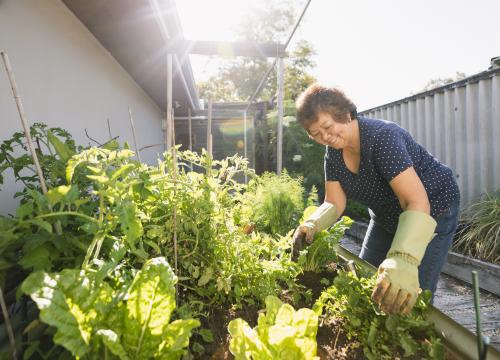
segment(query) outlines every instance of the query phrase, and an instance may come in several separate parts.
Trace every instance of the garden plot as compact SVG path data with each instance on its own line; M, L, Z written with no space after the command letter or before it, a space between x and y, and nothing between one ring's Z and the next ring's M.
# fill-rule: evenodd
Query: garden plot
M42 194L36 177L31 172L31 157L13 151L13 147L26 148L20 134L0 147L2 169L11 168L26 188L17 195L22 202L13 216L0 217L2 280L12 325L3 324L3 330L16 330L10 339L24 358L105 358L109 359L192 358L228 357L231 352L238 358L277 359L343 358L348 359L451 358L431 324L424 319L429 294L422 294L411 316L386 315L373 306L370 295L375 279L358 268L353 272L335 252L335 247L351 221L344 217L330 230L319 233L312 245L303 251L296 262L291 259L291 230L297 226L307 207L317 201L315 194L305 194L299 179L293 179L288 174L256 176L243 159L237 156L217 161L205 153L179 152L174 148L155 166L148 166L135 160L133 152L113 141L98 148L77 148L66 132L37 124L32 130L42 169L47 175L48 193ZM248 185L234 180L243 174L252 178ZM2 352L9 354L8 337L3 337Z

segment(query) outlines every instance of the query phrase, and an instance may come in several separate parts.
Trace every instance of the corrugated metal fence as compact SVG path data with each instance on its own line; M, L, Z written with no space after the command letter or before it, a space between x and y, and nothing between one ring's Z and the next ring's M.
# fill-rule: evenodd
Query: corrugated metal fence
M456 176L461 192L462 209L486 192L491 192L500 188L500 67L467 78L463 80L362 112L364 116L394 121L409 131L419 143L440 160L451 168Z

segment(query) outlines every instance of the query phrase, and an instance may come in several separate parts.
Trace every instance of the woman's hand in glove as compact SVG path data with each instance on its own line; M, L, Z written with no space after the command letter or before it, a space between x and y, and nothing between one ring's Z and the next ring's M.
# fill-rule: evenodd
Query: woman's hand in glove
M380 265L378 269L378 279L372 294L372 300L380 306L382 311L389 313L397 313L408 314L415 304L419 291L419 287L418 268L424 256L427 246L432 239L437 224L435 220L427 214L417 211L407 210L400 215L398 225L391 247L387 253L387 257Z
M316 232L314 224L306 223L299 225L295 231L293 237L292 260L296 261L298 258L306 243L311 244L313 239Z
M372 294L372 300L380 306L381 310L388 314L400 314L405 315L409 314L415 304L420 291L418 275L418 263L416 259L407 255L389 254L387 258L382 262L378 269L378 276L377 283Z

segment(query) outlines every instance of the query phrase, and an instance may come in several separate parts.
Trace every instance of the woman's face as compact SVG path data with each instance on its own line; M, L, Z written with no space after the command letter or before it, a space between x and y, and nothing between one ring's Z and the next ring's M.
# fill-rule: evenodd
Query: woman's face
M348 143L350 131L349 130L349 123L344 123L336 122L329 113L323 112L318 114L318 120L308 127L307 131L312 139L321 144L329 146L338 150L344 148ZM348 113L347 116L351 117Z

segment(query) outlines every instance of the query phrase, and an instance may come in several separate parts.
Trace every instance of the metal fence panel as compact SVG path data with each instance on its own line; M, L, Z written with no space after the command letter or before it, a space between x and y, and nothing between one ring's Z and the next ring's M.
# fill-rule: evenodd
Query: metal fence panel
M452 84L447 85L388 104L361 112L361 115L374 118L380 118L393 121L409 131L415 139L442 162L451 168L456 176L461 192L462 209L479 198L482 194L500 189L500 148L498 143L500 138L500 69L496 68L476 75Z

